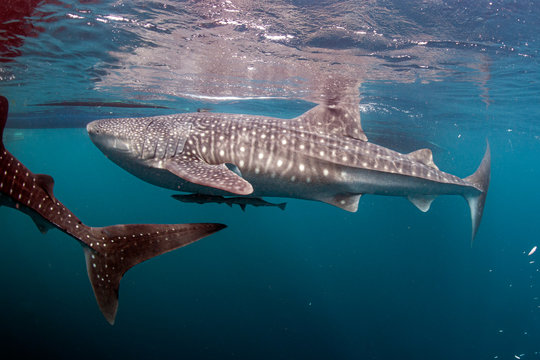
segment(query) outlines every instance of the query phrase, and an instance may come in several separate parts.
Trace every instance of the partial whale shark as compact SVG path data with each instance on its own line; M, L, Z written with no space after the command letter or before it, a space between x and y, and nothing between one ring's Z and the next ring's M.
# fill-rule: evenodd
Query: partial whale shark
M392 195L406 197L422 211L426 212L437 195L462 195L469 204L472 222L472 239L476 235L482 216L490 178L490 152L488 143L483 160L474 174L463 179L439 170L434 162L431 150L421 149L408 154L403 154L369 142L361 127L358 101L329 100L292 119L281 119L261 116L204 112L149 117L106 119L90 122L86 128L94 144L115 163L147 182L170 189L210 195L227 195L234 194L255 197L271 196L318 200L352 212L357 211L360 197L364 194Z
M156 256L189 244L224 228L225 225L212 223L174 224L167 225L145 224L116 225L104 227L89 227L84 224L53 195L54 180L49 175L32 173L5 148L2 140L8 113L8 100L0 95L0 206L4 205L18 210L30 216L42 233L55 227L78 240L83 246L89 278L98 304L102 313L110 324L114 324L118 305L118 294L120 281L125 272L135 265Z

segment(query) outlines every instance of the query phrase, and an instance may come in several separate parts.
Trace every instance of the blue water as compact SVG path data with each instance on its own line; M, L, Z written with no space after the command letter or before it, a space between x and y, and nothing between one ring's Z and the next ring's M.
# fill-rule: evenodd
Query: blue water
M540 359L540 251L528 257L533 246L540 246L538 204L540 136L539 5L534 2L486 1L389 1L366 4L353 1L311 3L303 1L261 2L256 6L237 1L107 3L26 1L22 15L3 15L0 22L0 93L10 100L10 114L4 139L5 147L34 172L54 176L56 196L87 224L221 222L229 228L188 246L141 264L126 272L120 287L120 306L114 327L103 319L90 288L80 244L56 229L42 236L27 216L10 208L0 207L1 344L3 352L23 357L65 358L360 359ZM247 208L180 203L169 196L175 193L143 182L110 162L90 141L83 126L91 120L106 117L143 116L210 109L216 112L249 113L292 119L315 104L329 75L341 82L358 84L363 127L371 141L405 152L428 146L434 153L435 163L443 170L463 177L472 174L479 164L488 138L492 149L491 183L481 226L471 247L469 210L465 201L457 197L439 197L428 213L420 213L407 199L364 195L355 214L322 203L290 199L266 199L275 202L288 201L286 212L275 208ZM169 109L137 109L106 107L51 107L35 105L62 101L119 101L161 105Z

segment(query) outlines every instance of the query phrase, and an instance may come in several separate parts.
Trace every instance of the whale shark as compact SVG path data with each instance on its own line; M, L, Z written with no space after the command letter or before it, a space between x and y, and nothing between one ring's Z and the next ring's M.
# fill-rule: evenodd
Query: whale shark
M45 174L34 174L6 149L3 142L3 135L8 113L8 100L0 95L0 205L11 207L29 215L42 233L52 228L57 228L80 242L84 251L88 274L99 308L108 322L113 326L117 312L119 284L124 273L132 267L148 259L189 244L224 228L226 225L211 223L176 224L124 224L102 227L91 227L84 224L66 207L56 198L53 192L54 178Z
M365 194L389 195L406 197L421 211L428 211L434 199L440 195L462 195L470 206L473 240L477 232L482 216L490 179L490 151L488 142L481 164L472 175L463 179L442 171L434 164L432 151L426 148L406 154L369 142L362 128L358 102L329 98L296 118L284 119L253 115L204 112L147 117L105 119L93 121L86 126L92 141L109 159L136 176L152 184L175 190L210 195L237 195L255 197L285 197L321 201L351 212L357 212L360 197Z

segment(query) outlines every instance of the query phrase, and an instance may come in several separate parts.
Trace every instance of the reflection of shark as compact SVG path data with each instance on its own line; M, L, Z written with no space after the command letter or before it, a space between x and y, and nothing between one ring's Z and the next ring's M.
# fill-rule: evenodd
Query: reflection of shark
M78 240L83 246L86 259L88 273L99 307L108 321L113 325L117 309L119 282L126 271L133 266L148 259L191 243L225 227L220 224L186 224L164 225L143 224L121 225L102 227L87 227L74 214L55 198L53 191L53 180L50 176L42 174L34 174L5 149L2 141L3 131L7 120L8 104L6 98L0 96L0 204L20 210L30 216L42 232L55 227Z
M217 195L191 194L184 195L176 194L171 196L177 200L188 203L196 203L200 204L213 203L226 204L231 207L235 204L240 206L240 207L244 212L247 205L250 205L256 207L278 207L282 210L285 210L286 203L281 203L277 204L268 202L260 198L252 197L225 197Z
M240 195L290 197L322 201L352 212L357 211L360 195L367 194L405 196L422 211L427 211L436 195L461 194L468 202L471 210L473 239L481 220L490 177L490 153L488 147L481 165L473 175L463 179L441 171L435 166L430 149L421 149L406 155L369 142L361 127L358 104L329 99L326 103L317 106L296 118L288 120L251 115L204 113L192 113L129 119L108 119L95 121L86 126L92 141L114 162L142 179L159 186L189 192L217 195L232 193Z
M96 101L65 101L63 102L44 103L38 104L33 105L36 106L62 106L95 107L104 107L127 108L147 108L164 109L168 109L167 107L158 105L137 103L112 102Z

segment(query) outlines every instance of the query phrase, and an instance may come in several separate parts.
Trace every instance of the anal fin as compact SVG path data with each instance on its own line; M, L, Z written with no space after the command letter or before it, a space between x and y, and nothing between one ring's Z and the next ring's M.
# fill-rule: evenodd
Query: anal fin
M234 194L243 195L248 195L253 192L253 188L251 184L231 170L224 164L212 165L196 158L180 159L173 158L166 162L165 168L177 176L192 183L227 191Z
M316 199L320 201L340 208L347 211L352 212L357 212L358 208L359 201L362 194L353 194L347 193L345 194L338 194L328 197L323 197Z
M47 233L50 229L54 228L54 226L49 222L38 215L36 214L35 216L33 213L29 214L39 231L43 234Z
M429 210L432 203L435 200L436 196L428 195L408 195L408 200L416 206L419 210L423 212L427 212Z

